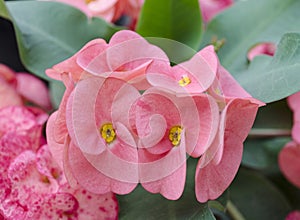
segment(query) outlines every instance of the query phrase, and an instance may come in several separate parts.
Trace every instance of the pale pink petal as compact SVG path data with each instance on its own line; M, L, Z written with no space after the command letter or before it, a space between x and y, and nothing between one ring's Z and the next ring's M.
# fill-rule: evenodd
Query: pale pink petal
M198 142L194 150L190 155L194 157L198 157L202 155L212 144L214 140L218 130L219 124L219 109L217 104L213 98L211 96L207 95L197 95L199 96L194 96L193 98L198 110L200 126L200 130L198 136L199 137Z
M251 48L248 52L247 56L250 61L252 61L254 58L255 57L259 55L266 55L273 56L275 54L276 46L275 44L271 43L263 42L265 43L260 43Z
M210 21L211 19L219 13L224 10L228 7L232 5L235 2L232 0L199 0L199 2L203 19L206 22Z
M64 145L63 141L62 143L57 142L56 138L55 137L55 132L54 132L56 128L55 125L55 120L57 117L57 112L54 112L49 118L46 129L47 142L50 150L53 156L54 160L58 163L61 168L63 168L63 157Z
M86 44L84 47L71 57L65 60L60 63L55 65L51 68L46 70L46 74L50 77L57 80L62 80L61 78L61 74L66 73L70 73L72 77L72 79L76 82L82 77L87 74L83 70L77 63L77 59L78 53L79 55L81 51L90 46L96 44L106 44L106 42L102 39L94 39Z
M43 82L39 79L29 74L25 73L19 73L16 75L17 81L17 90L20 95L29 101L47 110L51 110L51 104L48 89L45 83Z
M143 187L148 191L152 193L159 193L168 199L172 200L176 200L182 195L185 183L186 171L186 161L185 142L184 133L183 131L181 142L179 146L173 148L169 153L165 155L161 155L158 159L152 156L145 151L146 150L139 149L140 162L139 166L140 170L140 181Z
M287 179L293 184L299 188L300 188L300 145L294 142L290 142L282 149L279 155L279 166L282 172Z
M195 190L196 188L196 195L199 202L204 202L215 199L221 195L230 184L239 168L242 157L243 146L243 142L246 138L253 124L259 105L246 99L233 99L228 105L224 111L226 111L225 133L224 144L224 148L220 162L218 164L210 163L202 169L199 162L196 169L196 175L195 179L196 183ZM243 118L243 120L239 119Z
M68 161L64 162L69 163L69 167L70 167L74 176L81 186L87 190L96 194L103 194L111 191L120 194L125 194L129 193L136 187L137 183L127 182L118 181L117 179L112 179L105 175L100 172L89 163L78 147L77 147L71 142L69 146L69 156ZM121 167L117 167L119 174L126 173L126 171ZM111 162L107 165L111 166L115 163ZM102 153L103 155L106 151Z

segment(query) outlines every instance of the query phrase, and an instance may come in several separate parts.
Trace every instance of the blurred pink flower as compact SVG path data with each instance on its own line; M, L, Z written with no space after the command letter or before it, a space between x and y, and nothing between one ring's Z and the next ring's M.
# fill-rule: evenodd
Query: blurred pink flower
M286 220L300 220L300 211L296 210L297 211L293 211L288 214L285 219Z
M262 55L266 55L273 56L275 53L276 49L276 45L272 43L264 42L265 43L260 43L256 45L249 50L247 55L248 59L248 60L252 61L253 60L255 56Z
M53 0L55 1L62 2L77 8L83 12L89 17L99 17L109 22L113 22L120 18L120 17L123 13L125 5L126 5L126 1L122 0L108 0L110 1L104 0Z
M279 154L278 161L280 169L285 177L293 184L299 188L300 188L300 132L300 92L298 92L288 97L287 99L289 106L293 112L293 118L294 122L292 130L292 138L294 140L286 144Z
M28 101L33 103L47 110L51 110L51 104L48 89L45 83L41 80L34 76L27 73L16 73L8 67L0 63L0 108L2 107L14 105L22 105Z
M47 119L47 115L42 111L38 109L19 106L11 106L0 109L0 210L0 214L6 219L69 219L70 217L76 219L116 219L118 211L116 199L113 194L97 195L88 192L76 184L74 189L68 185L61 169L53 159L47 145L40 146L44 143L42 136L42 127Z
M209 22L214 16L232 5L235 2L232 0L199 0L199 3L202 14L203 19L205 22Z
M199 160L196 170L196 195L199 202L204 202L218 198L223 193L233 180L237 172L241 162L243 147L243 143L247 136L253 124L259 106L265 105L263 103L251 97L251 95L246 92L220 64L217 76L217 78L215 82L208 91L215 98L219 105L220 119L218 132L212 144Z

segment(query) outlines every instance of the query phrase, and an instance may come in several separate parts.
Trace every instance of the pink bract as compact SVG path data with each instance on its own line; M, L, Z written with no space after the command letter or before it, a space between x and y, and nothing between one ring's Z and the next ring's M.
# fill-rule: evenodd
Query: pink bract
M201 9L202 15L203 18L205 22L209 22L213 17L222 11L231 6L234 2L233 0L199 0L199 4Z
M300 156L300 146L299 144L294 142L289 142L291 143L286 144L279 154L278 160L279 166L282 172L287 179L293 184L299 188L300 188L300 164L299 160Z
M276 45L274 43L264 42L262 43L260 43L254 46L249 50L247 55L248 59L248 60L252 61L254 58L255 57L261 55L266 55L273 56L275 53L276 49Z
M285 220L299 220L300 218L300 211L296 210L291 212L286 216Z

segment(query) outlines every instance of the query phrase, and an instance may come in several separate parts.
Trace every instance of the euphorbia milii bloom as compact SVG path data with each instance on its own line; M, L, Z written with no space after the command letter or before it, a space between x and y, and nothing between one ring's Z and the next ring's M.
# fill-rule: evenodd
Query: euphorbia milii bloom
M222 11L231 6L234 2L233 0L199 0L199 3L201 10L202 15L205 22L209 22L213 17Z
M195 179L196 183L196 195L199 202L204 202L218 198L226 189L230 185L238 170L242 157L243 147L243 143L247 136L252 126L259 106L263 105L263 103L251 97L247 92L243 90L228 72L220 65L217 76L217 80L208 91L219 103L220 115L219 129L214 141L208 149L199 160L196 170L196 175Z
M216 133L218 122L218 107L215 101L210 97L205 95L194 97L189 96L185 97L179 97L156 88L150 88L132 105L131 112L131 123L139 139L138 147L139 155L139 175L140 181L144 188L153 193L161 193L164 197L174 200L179 198L182 194L185 182L186 168L186 153L198 157L208 148Z
M213 46L208 46L200 51L196 54L189 60L185 62L178 64L171 68L168 63L165 62L165 66L159 66L148 71L147 75L147 79L152 86L156 86L161 87L177 94L185 94L187 95L200 94L208 89L211 85L215 79L218 65L218 60L214 50Z

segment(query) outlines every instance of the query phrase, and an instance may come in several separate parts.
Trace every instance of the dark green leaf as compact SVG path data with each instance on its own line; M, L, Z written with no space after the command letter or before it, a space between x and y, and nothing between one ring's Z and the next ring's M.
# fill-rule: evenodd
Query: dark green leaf
M13 23L16 31L18 44L21 58L23 63L28 70L45 79L48 79L44 72L48 68L58 63L74 54L77 51L87 42L95 38L100 38L109 39L113 33L117 31L118 29L98 18L88 19L83 13L76 9L66 5L57 2L35 1L19 1L17 2L7 2L7 6L13 19Z
M130 194L125 196L118 196L120 207L120 219L145 219L149 220L166 219L192 219L211 220L215 219L210 210L207 204L202 204L197 201L195 196L194 187L194 176L196 163L195 159L190 158L188 161L188 170L186 187L183 196L179 200L175 201L170 201L157 194L156 195L148 193L140 186Z
M264 219L281 220L285 218L289 211L291 211L291 207L289 203L283 194L269 181L265 177L260 174L256 172L243 169L240 169L239 173L233 182L230 187L231 202L239 212L243 215L245 219Z
M202 23L201 14L199 9L198 0L146 0L141 13L137 26L137 32L146 37L158 37L171 39L186 44L194 49L198 49L200 43L201 37Z

